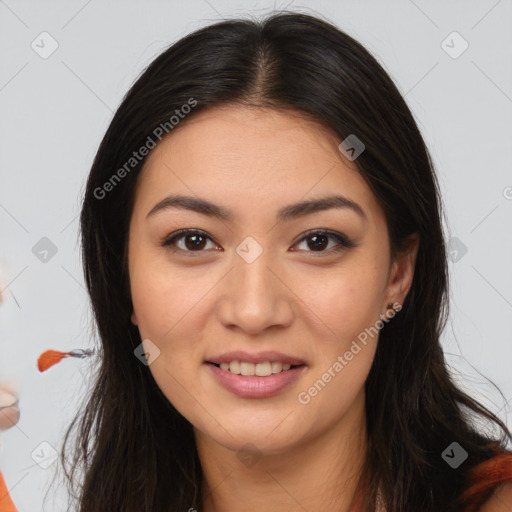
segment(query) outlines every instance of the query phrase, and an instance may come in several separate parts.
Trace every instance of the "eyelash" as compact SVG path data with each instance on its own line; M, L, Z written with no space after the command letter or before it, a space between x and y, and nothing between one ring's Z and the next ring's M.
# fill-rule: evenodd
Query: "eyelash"
M321 251L305 251L311 253L315 257L337 253L345 249L356 247L356 244L343 235L329 230L322 229L308 230L298 241L294 246L306 240L314 235L323 235L334 239L339 243L336 247ZM183 229L163 239L159 244L163 247L170 247L174 245L177 240L187 237L185 235L199 235L205 237L215 243L213 239L204 231L196 229ZM172 249L172 253L181 252L189 256L195 257L194 253L201 253L206 251L204 250L192 251L178 248Z

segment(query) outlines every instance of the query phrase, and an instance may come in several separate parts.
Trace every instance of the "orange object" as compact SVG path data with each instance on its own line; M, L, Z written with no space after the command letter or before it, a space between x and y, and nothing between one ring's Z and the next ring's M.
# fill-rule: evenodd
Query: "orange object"
M5 481L2 473L0 469L0 512L19 512L14 503L11 498Z
M93 351L92 350L76 349L69 352L63 352L51 349L49 349L42 353L39 357L37 361L38 368L40 372L43 372L61 361L64 357L76 357L83 358L92 355Z
M66 353L54 350L48 350L41 354L37 361L39 371L42 372L47 370L47 369L61 361L62 358L66 357Z
M472 469L470 473L470 477L472 484L466 491L463 497L468 503L468 507L464 512L476 512L486 498L487 499L497 485L506 482L512 482L512 452L507 451L498 454L492 458L483 462Z

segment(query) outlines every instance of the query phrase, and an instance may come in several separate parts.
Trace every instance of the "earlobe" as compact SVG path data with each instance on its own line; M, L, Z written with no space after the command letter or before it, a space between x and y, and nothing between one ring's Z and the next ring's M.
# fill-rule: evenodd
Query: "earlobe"
M131 321L133 325L138 325L137 317L136 316L135 311L133 311L131 315Z

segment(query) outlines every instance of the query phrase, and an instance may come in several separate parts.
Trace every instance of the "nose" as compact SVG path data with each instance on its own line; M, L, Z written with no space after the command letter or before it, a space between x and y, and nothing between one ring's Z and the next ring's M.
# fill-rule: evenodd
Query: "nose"
M292 304L294 294L287 286L285 277L269 260L264 251L256 260L249 263L237 255L234 261L234 267L225 280L224 289L218 303L218 317L224 326L230 328L238 328L248 334L254 335L262 332L271 327L286 327L291 324L294 314Z

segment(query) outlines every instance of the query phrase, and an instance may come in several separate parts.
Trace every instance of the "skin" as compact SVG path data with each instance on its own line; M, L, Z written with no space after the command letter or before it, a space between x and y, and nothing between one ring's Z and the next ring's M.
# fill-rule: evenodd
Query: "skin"
M18 423L20 416L20 411L18 405L18 399L10 384L6 383L2 383L0 386L0 431L9 429ZM0 291L0 306L3 302L3 297Z
M231 105L209 109L182 123L151 152L139 177L129 234L129 273L133 304L132 322L137 326L150 354L154 345L161 351L148 367L164 394L193 426L204 475L205 511L292 511L349 510L366 450L365 435L364 384L372 364L378 336L370 337L367 344L307 405L297 401L298 394L309 389L366 328L373 326L386 312L388 303L402 304L412 282L418 239L395 262L390 259L388 233L383 210L356 168L337 148L341 141L322 125L296 114ZM240 398L219 385L204 362L213 355L233 350L258 351L274 350L303 359L307 366L297 381L274 396L263 398ZM335 193L343 195L360 204L366 218L347 208L334 208L277 224L275 214L282 206ZM233 212L234 221L221 220L183 209L170 208L145 218L154 205L171 193L202 197ZM303 233L312 229L326 229L341 233L358 245L335 253L328 250L339 243L330 237L320 251ZM159 246L159 242L183 227L204 230L210 238L198 250L187 236L175 242L175 249ZM238 245L250 235L264 250L256 260L249 264L235 252ZM257 449L258 461L250 466L237 456L248 442Z
M9 429L19 422L20 412L18 405L18 401L17 397L7 386L2 384L0 387L0 431Z
M508 482L500 485L496 488L492 495L487 501L481 508L479 512L510 512L512 509L511 505L512 503L512 482Z

